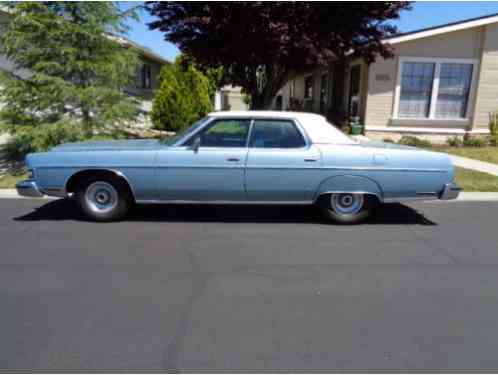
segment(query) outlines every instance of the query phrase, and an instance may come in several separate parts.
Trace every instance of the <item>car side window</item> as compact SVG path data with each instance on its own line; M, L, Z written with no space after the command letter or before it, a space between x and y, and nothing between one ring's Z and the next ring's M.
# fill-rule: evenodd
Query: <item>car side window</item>
M185 145L189 146L193 143L194 139L198 137L200 138L200 147L246 147L247 138L251 121L248 119L223 119L215 121L200 132L188 140Z
M286 120L255 120L251 134L250 147L257 148L297 148L304 147L306 143L303 136L292 121Z

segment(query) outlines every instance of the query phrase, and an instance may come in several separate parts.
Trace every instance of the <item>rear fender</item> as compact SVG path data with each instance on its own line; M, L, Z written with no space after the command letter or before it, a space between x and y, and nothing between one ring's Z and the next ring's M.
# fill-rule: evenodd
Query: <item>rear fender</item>
M321 182L314 197L315 202L322 194L339 193L355 193L370 194L376 196L381 203L383 199L382 190L378 183L371 179L363 176L345 175L330 177Z

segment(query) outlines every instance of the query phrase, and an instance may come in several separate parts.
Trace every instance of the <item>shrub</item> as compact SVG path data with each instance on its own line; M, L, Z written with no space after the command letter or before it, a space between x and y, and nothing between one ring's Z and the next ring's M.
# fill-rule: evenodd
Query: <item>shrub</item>
M151 114L151 119L155 128L160 130L177 131L182 129L190 125L204 116L213 109L209 93L209 82L205 75L201 72L191 63L185 66L185 60L177 58L174 64L163 67L159 77L159 87L154 98Z
M490 129L490 134L489 141L492 146L498 146L498 113L494 113L491 115L491 119L489 127Z
M452 147L461 147L463 144L463 140L456 136L451 136L453 137L449 137L446 141L447 144Z
M414 136L402 136L402 138L397 142L400 144L417 147L423 147L428 148L432 146L432 145L429 140L424 140Z
M77 126L70 122L60 122L55 124L47 123L34 126L19 126L15 134L3 147L3 151L9 159L17 159L30 152L39 151L45 151L55 145L62 143L78 141L84 139L84 133L80 126Z
M388 137L385 138L384 137L382 141L386 143L394 143L396 142L392 139Z
M482 147L486 146L487 143L485 139L476 137L471 137L463 140L463 145L467 147Z

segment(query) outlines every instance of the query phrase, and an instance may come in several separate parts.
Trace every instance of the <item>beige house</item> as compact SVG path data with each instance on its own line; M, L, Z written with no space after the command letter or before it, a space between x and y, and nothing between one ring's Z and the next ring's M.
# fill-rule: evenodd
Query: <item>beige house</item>
M498 14L483 17L398 35L385 40L393 46L395 58L385 60L381 58L369 65L360 59L334 63L327 69L316 70L287 82L274 106L284 109L303 109L325 114L337 122L343 122L355 117L364 125L366 134L373 138L390 138L395 140L405 133L443 142L448 136L480 135L489 133L489 115L498 110Z
M226 111L235 111L248 110L249 107L242 92L242 90L239 86L226 85L216 92L215 97L215 110L217 111L221 110Z

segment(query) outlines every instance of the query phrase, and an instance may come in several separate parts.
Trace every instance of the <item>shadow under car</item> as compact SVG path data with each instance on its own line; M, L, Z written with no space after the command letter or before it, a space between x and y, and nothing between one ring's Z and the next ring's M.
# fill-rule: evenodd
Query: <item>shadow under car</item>
M320 224L329 223L322 219L318 210L313 206L269 205L203 205L153 204L151 205L135 205L130 211L125 221L150 222L209 222L232 223L310 223ZM362 225L383 224L390 224L437 225L412 207L398 203L388 203L378 206L373 215ZM52 221L69 220L86 221L75 201L69 198L49 201L27 214L15 218L16 221Z

